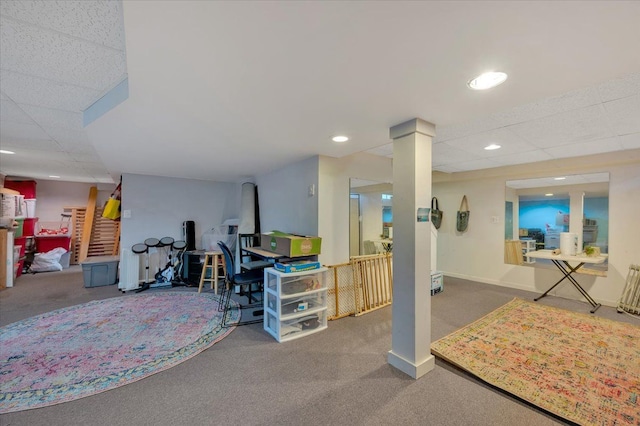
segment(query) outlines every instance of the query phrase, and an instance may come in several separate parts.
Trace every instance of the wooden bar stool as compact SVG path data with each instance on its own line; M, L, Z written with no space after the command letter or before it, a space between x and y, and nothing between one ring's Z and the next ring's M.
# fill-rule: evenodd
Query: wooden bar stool
M217 295L218 292L218 283L219 279L218 270L221 265L223 269L223 274L226 274L226 269L223 254L221 251L211 251L205 252L205 256L200 279L198 293L202 291L205 282L211 282L211 287ZM207 272L210 271L210 275L207 279Z

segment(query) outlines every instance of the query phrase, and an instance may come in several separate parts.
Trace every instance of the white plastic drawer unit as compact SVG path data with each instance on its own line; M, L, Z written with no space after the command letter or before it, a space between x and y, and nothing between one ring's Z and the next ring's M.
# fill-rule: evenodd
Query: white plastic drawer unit
M320 268L315 270L292 273L285 273L269 268L267 273L267 269L265 269L265 274L266 288L275 293L280 297L292 297L312 291L326 289L326 283L324 277L324 273L328 268Z
M278 298L275 294L268 292L265 299L267 307L275 313L283 320L301 316L326 308L326 291L324 290L316 290L308 294L287 298Z
M325 276L327 268L321 268L314 270L292 273L284 273L268 267L265 271L264 302L264 329L274 337L277 341L282 342L305 336L323 330L327 328L327 290Z
M265 319L264 328L279 342L284 342L306 336L313 333L327 329L327 324L326 309L319 312L313 313L308 313L303 316L287 320L279 320L275 314L267 309L265 312Z

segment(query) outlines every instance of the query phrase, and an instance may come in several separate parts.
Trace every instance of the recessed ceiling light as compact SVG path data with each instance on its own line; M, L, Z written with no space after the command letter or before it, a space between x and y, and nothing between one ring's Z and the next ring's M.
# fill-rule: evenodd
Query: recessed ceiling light
M60 176L55 175L51 175L48 177L53 178L60 178Z
M546 193L545 195L546 197L550 197L554 195L553 193Z
M346 136L336 136L331 139L335 142L345 142L349 140L350 139Z
M503 83L507 78L507 74L502 72L486 72L471 80L467 83L470 88L476 90L485 90L499 85Z
M483 148L486 150L493 150L500 149L501 147L501 145L495 144L491 144Z
M15 152L6 150L0 150L0 153L3 154L15 154Z
M554 180L559 180L557 181L561 180L565 180L567 178L565 177L555 177Z

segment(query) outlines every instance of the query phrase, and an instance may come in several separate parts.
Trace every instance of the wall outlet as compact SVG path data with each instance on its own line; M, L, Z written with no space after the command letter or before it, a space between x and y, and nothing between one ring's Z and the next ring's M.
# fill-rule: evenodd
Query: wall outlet
M122 217L125 218L131 218L131 211L130 209L126 209L122 211Z
M315 184L310 184L308 188L308 195L310 196L314 196L315 194Z
M491 218L491 222L495 224L501 223L500 222L500 217L498 216L492 216Z

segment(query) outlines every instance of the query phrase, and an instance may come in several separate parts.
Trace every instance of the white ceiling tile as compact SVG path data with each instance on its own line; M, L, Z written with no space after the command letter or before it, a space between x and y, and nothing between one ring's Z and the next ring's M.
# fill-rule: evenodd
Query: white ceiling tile
M63 147L66 144L70 144L74 145L79 144L86 144L91 146L91 143L86 131L82 130L59 127L49 127L46 129L51 138L59 142Z
M491 117L486 117L471 122L455 125L440 127L436 125L436 134L434 137L434 143L437 143L447 141L451 139L458 138L494 129L500 127L500 124Z
M68 34L116 49L124 49L125 44L122 2L118 0L114 1L85 0L79 1L8 1L0 3L0 13L7 16L45 28L49 28L61 33Z
M97 155L97 154L93 146L89 143L81 143L71 142L64 140L62 142L58 142L62 150L71 154L90 154Z
M29 151L35 150L44 151L62 151L62 150L59 144L52 140L24 139L2 139L2 147L11 147L19 150L23 149Z
M569 145L581 141L588 141L606 138L614 135L607 122L604 109L601 105L595 105L523 123L514 125L508 128L537 147L546 148L561 145Z
M0 129L0 140L11 139L49 139L49 136L45 133L41 127L35 124L8 122L2 122Z
M449 165L466 161L470 161L479 159L478 156L455 147L453 147L444 142L442 143L434 143L432 146L432 161L433 165Z
M534 151L536 147L518 136L507 128L501 128L467 136L461 138L451 139L446 142L447 145L472 153L480 157L486 158L527 151ZM485 150L484 147L491 144L498 144L502 148L495 150Z
M608 138L592 141L554 147L543 149L554 158L564 158L596 154L621 150L624 148L619 143L617 137Z
M33 119L24 111L17 105L9 99L2 99L0 102L0 121L5 122L24 123L31 124L35 124Z
M458 172L463 171L465 171L461 169L452 165L434 165L433 168L434 171L437 171L445 173L454 173Z
M0 19L1 36L3 41L3 69L65 83L94 89L101 91L108 87L112 87L122 80L122 76L126 74L126 63L124 59L124 52L118 51L62 34L35 27L31 25L9 19Z
M552 97L523 105L498 113L490 115L492 118L502 126L508 126L514 124L537 119L565 112L590 106L600 103L599 93L596 87L589 87L582 89L573 91L557 96Z
M393 143L389 143L389 144L384 145L365 151L365 152L376 155L388 157L386 156L392 156L393 152Z
M501 165L491 160L487 159L483 158L484 159L479 159L468 161L458 162L450 164L451 166L456 167L461 170L469 171L473 170L477 170L489 168L499 167Z
M2 77L2 90L18 104L24 104L37 105L45 107L73 111L82 111L93 103L101 93L93 89L89 89L67 84L54 82L49 80L24 75L5 70L3 69L0 73Z
M89 151L73 151L68 153L73 160L80 162L89 162L93 163L100 164L100 158L97 153ZM104 166L100 166L103 168L104 170Z
M640 117L640 94L604 103L604 107L607 112L608 119L611 126L617 135L623 135L636 133L640 133L640 120L637 118Z
M501 165L505 166L517 164L523 164L544 161L553 159L553 157L544 151L539 149L534 151L529 151L497 156L491 158L492 161Z
M640 148L640 133L634 133L636 134L631 134L618 137L619 143L623 149L633 149Z
M601 100L605 102L626 97L640 94L640 72L638 72L616 79L608 81L597 86L600 94Z
M81 130L83 129L83 116L81 112L76 112L30 105L21 104L19 107L32 118L42 126L45 128L52 127L56 127Z

